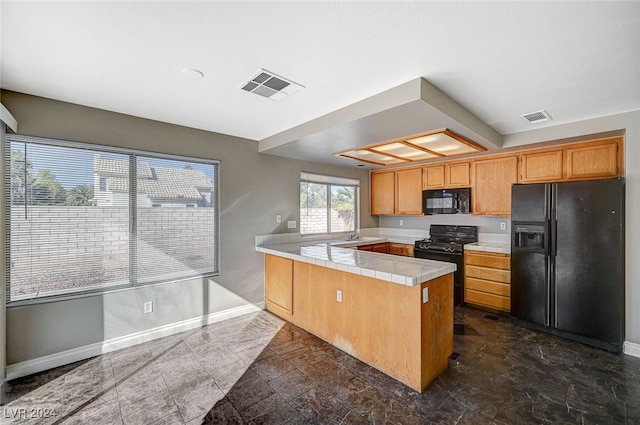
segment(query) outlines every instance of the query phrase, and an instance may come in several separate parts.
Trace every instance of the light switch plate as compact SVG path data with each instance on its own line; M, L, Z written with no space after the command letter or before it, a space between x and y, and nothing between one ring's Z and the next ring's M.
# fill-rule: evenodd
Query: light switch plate
M343 295L341 290L337 290L337 300L338 302L342 302L343 298Z
M281 214L277 214L276 217L276 224L280 224L282 221L282 216Z
M428 302L429 299L428 294L428 287L424 287L422 291L422 300L423 304Z

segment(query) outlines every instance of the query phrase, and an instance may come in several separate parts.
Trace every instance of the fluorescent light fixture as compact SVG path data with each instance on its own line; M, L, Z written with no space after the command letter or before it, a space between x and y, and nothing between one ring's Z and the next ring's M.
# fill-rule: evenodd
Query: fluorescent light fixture
M391 165L422 161L426 160L486 151L484 147L461 136L447 129L442 129L412 136L406 138L396 139L384 142L334 153L334 155L378 165Z

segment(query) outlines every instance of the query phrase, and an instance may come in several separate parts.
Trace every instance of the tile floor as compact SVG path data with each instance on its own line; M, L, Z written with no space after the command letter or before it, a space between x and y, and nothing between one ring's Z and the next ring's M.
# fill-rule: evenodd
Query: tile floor
M75 424L465 424L542 424L550 423L640 424L640 358L621 356L513 326L506 317L487 317L485 312L466 307L456 309L455 352L447 370L424 393L420 394L305 332L265 312L241 317L5 383L2 387L0 423ZM56 416L41 418L53 412Z

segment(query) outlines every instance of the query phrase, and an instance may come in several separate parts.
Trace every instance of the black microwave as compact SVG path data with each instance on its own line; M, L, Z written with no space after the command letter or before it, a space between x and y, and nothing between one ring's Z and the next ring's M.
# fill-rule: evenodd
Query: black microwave
M468 214L471 212L470 203L470 188L460 188L458 189L424 190L422 193L423 214Z

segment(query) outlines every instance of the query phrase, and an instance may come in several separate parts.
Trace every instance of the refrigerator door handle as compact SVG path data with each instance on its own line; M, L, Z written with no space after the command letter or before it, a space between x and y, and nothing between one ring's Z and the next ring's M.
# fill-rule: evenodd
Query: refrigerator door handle
M552 231L553 235L552 246L552 256L555 258L557 255L557 244L558 246L557 239L557 230L558 226L557 223L557 219L555 219L553 223Z

